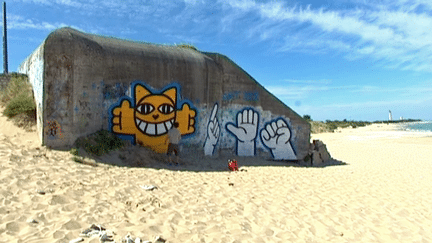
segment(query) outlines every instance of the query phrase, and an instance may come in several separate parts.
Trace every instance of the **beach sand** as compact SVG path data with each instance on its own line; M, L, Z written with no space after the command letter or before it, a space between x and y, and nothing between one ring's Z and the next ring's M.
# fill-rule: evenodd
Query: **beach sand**
M355 129L344 129L334 133L312 135L314 139L320 139L326 144L330 154L337 160L318 168L254 158L237 158L241 172L228 172L226 156L208 158L196 153L184 154L181 166L169 165L163 156L149 156L147 152L138 153L135 148L128 148L121 152L112 153L95 160L85 160L98 166L94 166L73 162L70 152L52 150L38 146L36 133L23 131L13 126L4 117L0 117L0 184L0 242L67 242L80 237L80 232L94 224L100 224L115 233L114 238L118 243L129 233L144 240L152 240L158 235L169 242L352 242L432 242L432 137L426 134L395 131L396 126L376 125ZM99 242L98 237L84 238L84 242ZM154 185L158 189L144 190L142 185Z

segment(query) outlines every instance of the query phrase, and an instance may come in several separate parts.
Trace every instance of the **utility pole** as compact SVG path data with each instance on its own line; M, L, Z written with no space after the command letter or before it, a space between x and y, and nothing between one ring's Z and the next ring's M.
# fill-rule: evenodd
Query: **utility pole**
M8 74L8 63L7 46L7 31L6 14L6 3L4 0L3 5L3 54L4 70L4 74Z

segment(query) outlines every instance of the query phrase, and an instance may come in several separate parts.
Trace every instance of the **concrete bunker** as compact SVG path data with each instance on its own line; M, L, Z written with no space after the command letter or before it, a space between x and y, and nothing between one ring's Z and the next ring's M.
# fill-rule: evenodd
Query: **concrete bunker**
M37 109L37 130L42 144L54 148L71 147L78 137L85 136L102 129L108 130L127 140L147 146L158 152L163 152L167 150L161 143L173 121L178 121L184 138L182 142L184 149L190 148L202 150L206 155L214 155L224 149L241 156L259 156L272 157L278 160L301 160L308 154L310 135L310 124L270 93L246 72L224 55L216 53L202 52L188 48L150 44L99 36L85 33L67 27L54 30L42 43L19 67L19 72L27 74L33 87Z

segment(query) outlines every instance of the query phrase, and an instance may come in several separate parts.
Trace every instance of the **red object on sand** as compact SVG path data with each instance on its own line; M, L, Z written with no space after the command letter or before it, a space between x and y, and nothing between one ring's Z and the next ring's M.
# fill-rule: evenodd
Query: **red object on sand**
M238 171L238 165L236 160L228 160L228 168L232 171Z

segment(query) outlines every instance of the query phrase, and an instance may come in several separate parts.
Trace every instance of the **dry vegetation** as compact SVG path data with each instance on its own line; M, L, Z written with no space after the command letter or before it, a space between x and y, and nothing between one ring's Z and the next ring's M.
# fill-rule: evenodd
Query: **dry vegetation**
M334 132L336 129L341 128L346 128L350 127L353 128L362 127L373 124L374 123L387 123L385 124L393 123L397 123L414 122L421 121L417 119L410 119L391 121L376 121L372 122L366 121L349 121L345 119L341 121L339 120L326 120L325 122L321 121L313 121L309 115L306 115L302 117L311 124L311 133L313 134L330 132Z
M32 87L28 80L27 76L23 74L12 73L7 75L1 75L0 78L10 80L6 87L3 88L0 92L0 105L5 108L3 114L12 120L15 125L29 131L34 130L36 123L36 106L33 94Z

